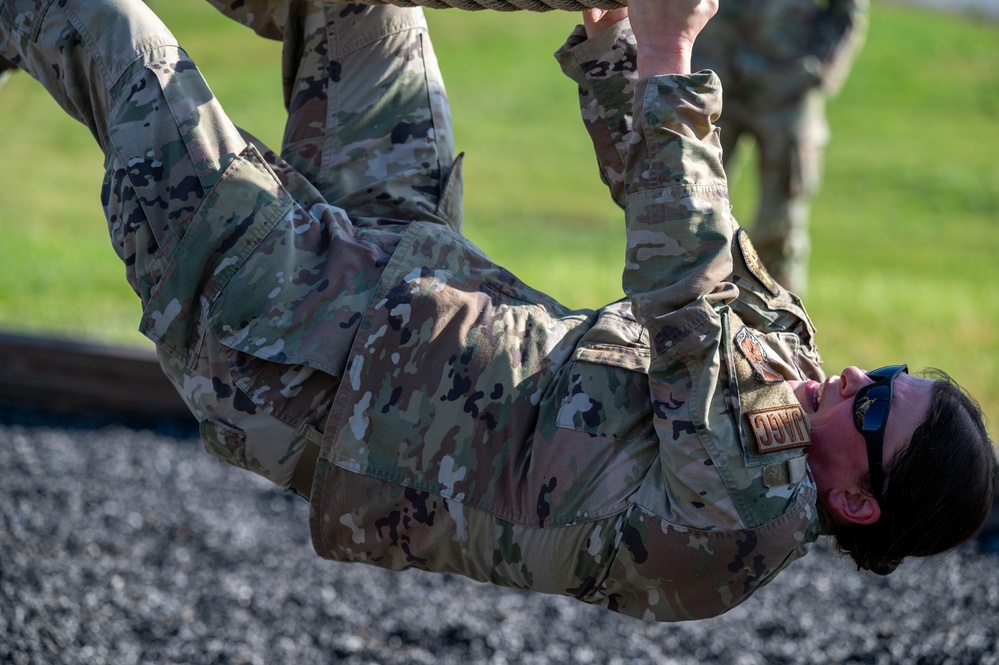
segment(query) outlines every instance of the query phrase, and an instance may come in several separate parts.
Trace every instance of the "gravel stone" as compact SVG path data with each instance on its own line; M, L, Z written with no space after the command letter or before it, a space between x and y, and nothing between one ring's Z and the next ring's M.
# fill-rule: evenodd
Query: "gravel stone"
M248 473L218 463L203 450L193 427L187 422L126 423L103 417L70 417L23 409L0 408L0 663L15 665L193 663L270 665L275 663L414 664L695 664L778 665L840 663L883 665L898 663L999 664L999 559L978 543L948 555L905 565L887 579L856 571L825 542L741 606L716 619L680 624L647 624L565 598L501 589L453 576L412 571L393 573L367 566L332 563L316 557L310 546L307 505Z

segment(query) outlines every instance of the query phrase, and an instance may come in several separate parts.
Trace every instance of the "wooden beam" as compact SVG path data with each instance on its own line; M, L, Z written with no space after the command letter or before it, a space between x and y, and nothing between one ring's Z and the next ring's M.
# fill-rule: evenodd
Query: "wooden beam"
M150 350L78 342L64 339L0 333L0 399L13 403L28 404L58 411L103 411L127 416L192 418L186 406L162 371L155 353Z

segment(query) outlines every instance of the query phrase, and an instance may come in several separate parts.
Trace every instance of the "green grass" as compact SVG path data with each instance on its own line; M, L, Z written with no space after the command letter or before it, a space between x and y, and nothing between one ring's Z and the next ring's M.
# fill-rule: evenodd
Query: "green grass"
M813 258L808 306L817 328L828 371L906 361L913 367L938 366L950 372L982 401L994 429L999 417L999 285L996 264L999 247L999 24L883 2L874 3L869 40L843 93L829 107L833 139L828 151L824 188L813 204ZM571 15L448 11L428 13L453 108L458 149L466 151L466 233L505 267L572 306L598 306L619 297L623 247L622 217L601 186L576 108L576 92L550 57L577 19ZM101 156L85 129L68 120L36 84L20 75L0 90L0 234L0 329L44 331L129 344L145 343L134 330L140 313L109 243L100 207ZM185 44L234 120L276 147L284 124L279 82L280 45L257 38L196 0L155 0L151 3ZM750 222L755 201L753 169L742 168L733 183L733 202L738 218Z
M999 366L999 272L996 261L999 251L999 173L994 155L999 139L999 25L923 11L876 5L868 44L843 95L832 106L830 117L835 135L829 151L826 189L815 205L813 220L815 254L810 302L830 367L853 361L861 366L906 360L912 367L937 366L949 371L980 398L995 424L999 415L999 385L995 380Z

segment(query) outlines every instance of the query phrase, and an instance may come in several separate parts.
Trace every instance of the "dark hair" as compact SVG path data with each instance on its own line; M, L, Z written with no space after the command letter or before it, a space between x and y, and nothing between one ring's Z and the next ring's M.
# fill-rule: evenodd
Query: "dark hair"
M951 550L974 536L988 519L996 490L998 460L984 424L980 406L946 374L938 370L930 370L922 374L934 380L929 414L915 431L908 446L895 454L886 466L886 481L879 520L873 524L837 526L834 531L840 550L852 557L859 569L866 569L881 575L891 573L907 556L925 557Z

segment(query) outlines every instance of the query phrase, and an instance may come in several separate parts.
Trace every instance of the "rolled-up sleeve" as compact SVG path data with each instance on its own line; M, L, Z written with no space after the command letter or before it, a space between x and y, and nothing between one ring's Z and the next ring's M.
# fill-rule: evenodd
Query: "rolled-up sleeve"
M624 164L631 132L634 88L637 79L636 64L637 45L629 23L625 19L588 40L583 26L577 26L563 46L556 51L555 56L564 74L577 83L581 117L593 144L601 178L608 187L615 202L624 209L625 203L625 181Z
M662 352L662 339L674 325L670 320L683 315L684 308L696 303L712 305L734 298L738 291L727 281L732 272L731 242L734 226L729 210L727 187L717 129L713 125L721 110L721 84L711 71L695 74L656 77L638 82L635 92L635 122L625 163L626 193L627 252L623 280L624 289L631 301L636 316L651 332L654 356Z

